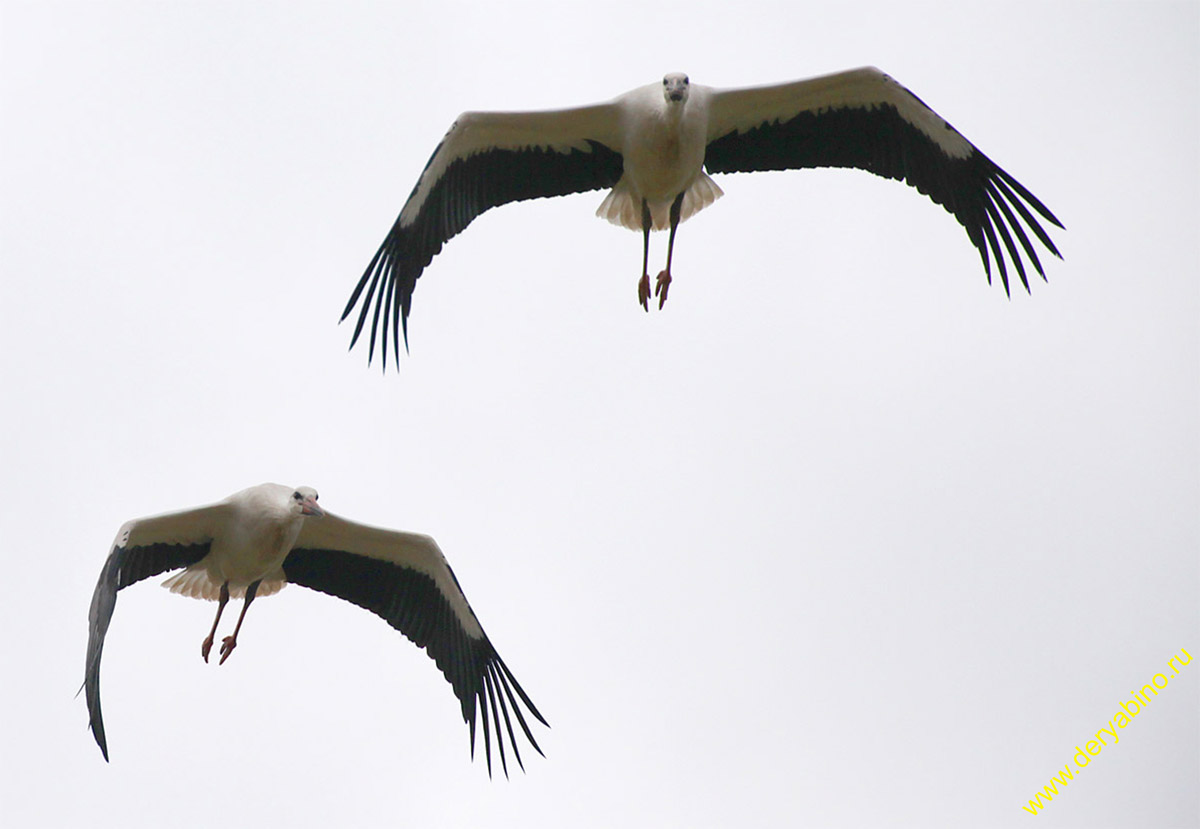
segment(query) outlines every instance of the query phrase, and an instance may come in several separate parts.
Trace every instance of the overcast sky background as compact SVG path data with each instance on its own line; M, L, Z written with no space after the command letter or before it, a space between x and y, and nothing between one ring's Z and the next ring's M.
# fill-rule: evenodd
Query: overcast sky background
M0 19L3 455L0 492L5 571L0 804L6 825L573 826L1010 826L1034 821L1020 807L1182 647L1200 656L1200 241L1200 7L1193 3L741 3L617 3L575 9L560 3L4 3ZM893 74L1045 202L1067 225L1032 296L987 286L977 253L956 221L913 189L852 170L718 177L727 197L680 227L668 307L647 315L635 304L641 239L592 217L603 193L515 205L485 214L436 258L417 287L403 371L381 376L336 317L437 142L461 110L551 108L601 101L680 69L700 84L736 86L796 79L868 64ZM501 655L553 726L536 732L548 758L526 751L526 773L488 781L448 685L429 659L378 618L296 586L253 606L234 658L221 668L198 657L215 606L170 595L152 580L121 593L107 643L102 684L112 764L100 759L81 698L88 600L114 534L125 519L205 503L264 480L318 487L324 507L353 519L435 535ZM1192 663L1036 819L1040 826L1186 826L1200 816L1200 663ZM665 259L665 234L653 237L652 269Z

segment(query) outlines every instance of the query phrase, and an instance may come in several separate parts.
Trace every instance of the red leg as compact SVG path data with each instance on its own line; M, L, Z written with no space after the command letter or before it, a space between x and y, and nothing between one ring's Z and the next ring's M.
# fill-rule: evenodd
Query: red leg
M244 603L233 633L223 639L220 651L221 657L218 664L223 664L237 644L237 637L249 606L254 598L260 582L257 581L250 584L247 588Z
M648 312L648 303L650 296L650 286L648 272L648 254L649 240L652 223L651 213L647 203L643 198L642 205L642 220L644 241L643 258L643 273L638 284L638 300L644 310Z
M202 642L202 656L207 663L209 655L214 640L215 632L223 611L229 599L228 582L224 582L220 589L219 602L216 616L209 634Z
M659 296L659 309L661 310L666 300L670 284L672 280L670 271L673 252L673 245L676 231L680 220L681 208L684 194L680 193L673 202L670 211L670 230L666 268L658 274L656 279L655 296Z

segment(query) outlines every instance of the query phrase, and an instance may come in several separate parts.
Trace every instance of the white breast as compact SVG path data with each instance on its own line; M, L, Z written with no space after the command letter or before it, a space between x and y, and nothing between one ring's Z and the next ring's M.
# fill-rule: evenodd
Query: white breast
M646 199L652 206L668 205L680 193L688 189L701 171L705 153L708 97L703 88L693 88L686 104L681 107L670 107L664 99L660 85L653 84L631 92L621 100L622 131L624 143L621 149L625 163L625 176L635 196Z

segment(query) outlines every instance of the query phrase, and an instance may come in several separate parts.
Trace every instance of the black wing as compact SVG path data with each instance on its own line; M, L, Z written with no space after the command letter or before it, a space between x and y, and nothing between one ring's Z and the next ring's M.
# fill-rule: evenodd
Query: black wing
M623 157L600 140L608 128L608 107L600 106L549 113L470 113L460 118L434 152L395 223L356 286L340 319L345 320L362 300L351 344L353 348L371 312L371 333L367 360L373 358L376 339L380 333L383 366L386 370L388 329L391 325L394 355L399 366L399 337L402 330L407 348L407 320L417 279L446 242L467 227L472 220L489 209L515 201L587 191L615 185L623 173Z
M142 580L172 570L189 566L201 560L209 553L210 542L188 544L157 543L130 547L115 546L106 561L95 588L89 612L89 629L84 686L92 731L106 761L108 754L100 700L100 666L105 637L114 609L118 590Z
M472 756L474 750L477 703L483 709L482 724L489 775L491 771L491 742L488 715L490 706L502 767L508 776L501 716L517 763L523 768L509 713L510 707L530 744L542 753L525 719L517 698L541 723L548 725L486 637L476 638L466 632L450 602L429 575L395 563L339 550L298 548L292 550L282 565L287 581L347 600L378 615L420 647L425 649L448 680L460 702L463 719L469 725Z
M980 253L990 283L989 247L1007 294L1010 286L1001 241L1027 291L1030 287L1014 236L1038 273L1045 279L1043 268L1021 222L1059 259L1061 255L1029 207L1060 229L1063 225L1035 196L953 129L907 89L876 69L864 69L778 87L718 92L726 98L721 134L708 143L705 165L709 173L719 173L828 167L853 167L909 184L955 215ZM812 97L788 113L781 102L788 89L799 99ZM750 117L758 98L765 101L763 119ZM738 114L739 98L744 98L746 115ZM965 149L965 153L947 152L946 146ZM741 117L741 123L730 131L731 123Z

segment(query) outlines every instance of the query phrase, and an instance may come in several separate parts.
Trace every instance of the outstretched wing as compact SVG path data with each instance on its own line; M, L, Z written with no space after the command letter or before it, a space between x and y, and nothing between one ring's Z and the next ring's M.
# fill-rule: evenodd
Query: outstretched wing
M428 536L369 527L326 513L324 518L306 520L295 547L282 564L288 581L339 597L375 613L428 653L453 687L460 702L463 719L469 725L472 754L474 749L477 705L482 708L482 724L488 768L491 774L491 733L487 714L490 709L502 766L507 776L503 723L517 763L523 768L512 724L512 714L532 746L542 754L522 711L522 704L538 721L548 725L490 643L437 544Z
M792 83L743 89L713 90L705 166L710 173L795 169L817 167L852 167L908 183L955 215L979 251L990 283L989 248L1007 294L1010 288L1002 244L1027 291L1029 286L1017 241L1044 280L1044 271L1022 222L1054 256L1062 257L1030 208L1047 221L1061 228L1059 220L1032 194L902 85L875 68L868 67Z
M391 230L359 280L342 315L343 321L362 300L351 344L353 348L371 313L368 359L373 358L377 333L381 333L382 360L386 370L388 329L391 325L394 355L399 364L399 332L407 338L407 322L416 281L443 245L487 209L520 200L563 195L614 186L623 172L623 161L618 148L616 110L612 103L545 112L470 112L460 116L435 150Z
M198 562L208 554L212 538L212 526L220 505L200 508L131 521L122 526L102 570L94 591L89 612L89 627L84 686L91 729L106 761L108 754L100 700L100 665L105 638L114 609L118 591L134 583L170 570L186 567Z

